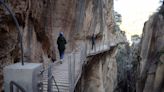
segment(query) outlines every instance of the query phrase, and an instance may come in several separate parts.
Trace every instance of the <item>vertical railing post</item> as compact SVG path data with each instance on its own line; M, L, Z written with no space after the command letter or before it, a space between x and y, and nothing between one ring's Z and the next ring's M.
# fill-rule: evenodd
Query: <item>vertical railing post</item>
M69 70L68 68L69 72L68 76L69 74L69 92L72 92L72 86L73 88L72 81L72 68L71 59L71 55L69 55L68 57L69 65L68 66Z
M100 51L101 41L99 41L99 49L97 53Z
M24 88L17 84L16 82L12 81L10 83L10 92L16 92L14 91L19 92L17 91L22 92L26 92Z
M75 82L75 67L76 69L75 64L76 63L75 60L76 56L75 58L76 53L74 51L73 56L73 67L72 67L73 69L72 73L73 77L72 75L73 82L72 80L73 85L73 89L75 85L74 86Z
M105 35L103 33L103 50L105 50Z
M89 55L90 52L89 41L87 41L87 52Z
M85 52L86 57L88 55L87 51L87 47L84 47L85 49L84 48Z
M52 80L51 76L52 77L51 69L51 65L49 65L48 70L48 92L52 92L52 83L51 78Z
M88 45L86 46L88 46L87 51L88 49L88 53L91 53L92 50L90 49L91 47L90 43L91 45L90 41L88 41Z
M13 84L10 83L10 92L13 92Z
M85 48L85 53L88 54L87 51L88 47L87 46L87 41L86 39Z

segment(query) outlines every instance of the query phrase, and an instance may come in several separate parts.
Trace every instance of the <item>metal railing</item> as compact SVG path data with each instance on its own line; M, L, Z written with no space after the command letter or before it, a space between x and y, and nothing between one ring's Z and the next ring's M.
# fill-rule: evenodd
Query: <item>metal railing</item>
M68 57L68 63L69 61L68 65L69 63L68 67L69 69L68 70L69 72L68 73L70 86L69 84L69 92L74 92L75 87L82 73L82 69L84 62L86 59L87 54L86 51L86 46L83 46L80 51L82 52L75 52L75 51L71 53Z
M15 82L13 81L11 81L10 84L10 92L26 92L25 89Z
M53 75L52 78L53 82L54 80L55 86L56 86L58 91L56 92L59 92L59 88L55 79Z
M111 46L110 42L106 41L104 40L106 39L101 39L103 40L96 41L95 45L93 47L95 48L91 49L91 45L92 45L91 41L88 42L87 47L87 56L93 55L104 52L105 51L109 50ZM103 36L103 38L104 38L104 37Z
M44 85L42 86L47 85L47 92L54 92L52 91L53 85L52 85L54 81L57 91L58 92L60 92L59 88L56 81L54 76L52 74L52 65L54 64L50 63L47 68L45 68L42 72L41 70L41 74L46 73L47 73L48 83L46 84L42 84ZM45 90L44 89L44 91L45 91Z
M57 89L57 92L59 92L59 89L55 79L53 75L52 74L52 64L50 64L48 68L48 92L52 92L52 84L53 80Z
M101 41L100 42L96 44L95 49L97 50L92 51L91 46L92 45L88 46L87 44L82 46L81 45L81 49L80 52L76 52L74 51L70 54L69 55L67 61L68 59L68 69L69 83L70 83L69 88L69 92L73 92L79 79L81 76L82 72L82 68L85 63L86 60L88 56L89 55L93 53L98 53L109 50L110 49L110 45L109 42Z
M82 68L85 63L86 60L88 56L89 55L93 53L98 53L109 50L110 49L110 45L109 42L105 42L104 39L105 41L104 36L102 40L100 40L97 44L96 42L95 49L96 50L92 50L91 47L91 45L89 45L86 43L85 45L81 46L80 52L73 51L71 54L69 54L67 61L68 59L68 68L69 84L70 84L69 87L69 92L74 92L74 90L78 81L81 76L82 72Z

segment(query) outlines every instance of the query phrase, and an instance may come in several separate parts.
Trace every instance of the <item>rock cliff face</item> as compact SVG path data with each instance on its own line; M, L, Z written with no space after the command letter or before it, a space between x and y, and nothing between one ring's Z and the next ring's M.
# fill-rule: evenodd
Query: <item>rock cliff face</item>
M113 48L110 53L108 50L108 52L101 54L98 55L92 58L90 62L89 66L86 66L85 72L83 76L84 76L84 86L83 84L84 88L83 91L86 92L113 92L117 84L117 66L116 59L115 57L117 52L116 48Z
M163 13L162 11L164 10L163 6L162 6L158 13L157 13L150 17L148 21L146 22L144 26L142 38L140 50L140 56L141 58L140 65L139 79L137 85L137 92L164 92L164 56L164 52L163 54L164 48L164 18Z
M4 0L7 5L15 12L15 15L19 22L23 40L23 45L25 62L40 62L44 63L49 62L48 58L51 59L58 59L56 40L59 32L63 31L68 43L66 52L76 51L80 46L80 44L89 43L91 35L94 34L96 35L96 42L99 43L101 42L109 44L113 46L121 42L125 42L126 38L124 34L120 32L114 32L113 7L113 0ZM20 58L20 49L17 32L13 21L8 12L2 7L0 9L0 64L1 62L0 71L0 92L2 87L3 79L2 71L5 66L14 63L19 62ZM96 64L90 69L98 68L95 73L93 70L93 76L96 74L100 80L98 80L96 85L98 88L98 92L105 91L112 92L114 89L116 84L117 68L115 68L116 64L114 56L115 57L116 50L115 49L110 53L114 53L106 56L110 56L105 58L104 57L105 61L100 59L99 61L92 60ZM83 90L87 91L96 90L93 88L90 87L96 84L93 84ZM92 79L91 75L88 79ZM87 82L88 85L91 84ZM85 75L88 76L90 75Z
M130 76L130 72L131 73L135 72L129 70L133 68L127 68L134 62L130 62L129 58L130 52L130 48L128 43L124 40L125 41L119 42L121 41L115 42L114 46L112 46L110 50L93 56L89 57L87 61L86 60L87 64L85 64L83 68L83 72L81 78L78 83L76 87L75 92L126 92L129 90L136 90L132 88L135 86L135 81L133 81L133 82L134 85L129 87L128 89L128 85L132 84L132 82L129 80L128 82L128 70L129 72L129 77L132 78L135 76ZM124 37L122 33L122 36L119 36L117 40L121 39L120 37L123 37L122 39L126 39ZM136 91L131 91L134 92ZM119 34L121 35L121 33Z

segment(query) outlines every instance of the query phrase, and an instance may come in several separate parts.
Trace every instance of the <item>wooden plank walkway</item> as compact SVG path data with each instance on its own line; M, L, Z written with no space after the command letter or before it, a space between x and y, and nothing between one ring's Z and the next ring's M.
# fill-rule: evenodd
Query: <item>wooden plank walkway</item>
M59 92L69 92L70 88L70 76L69 73L70 75L69 67L70 69L69 63L71 62L72 64L74 60L75 61L74 66L75 66L74 69L75 67L74 74L72 75L76 75L74 77L74 84L75 86L81 73L82 65L81 67L82 63L80 61L80 53L75 53L73 54L66 54L64 59L61 65L59 61L59 60L54 63L52 63L52 74L54 77L58 86L59 90ZM48 85L47 87L48 83L48 72L47 70L44 74L44 78L43 82L44 86L43 88L44 92L49 92L47 91ZM52 92L58 92L57 87L56 87L54 82L51 84L53 84L52 87Z
M106 44L105 46L98 47L94 47L97 49L93 50L89 50L91 51L87 53L88 58L89 56L93 56L97 54L103 53L104 52L110 50L110 46L109 48Z
M54 77L56 81L57 85L59 89L59 92L73 92L74 89L81 75L82 71L82 67L85 60L84 60L80 58L84 58L84 57L81 56L85 56L80 52L74 52L76 53L72 53L66 54L62 63L61 65L59 61L59 60L54 63L50 64L52 65L52 74ZM92 56L97 54L102 53L111 49L109 45L107 44L103 44L103 47L101 43L99 47L99 45L96 46L96 50L86 50L89 52L86 52L87 56L86 54L85 58L87 57ZM43 89L44 91L42 92L49 92L47 91L48 85L47 87L48 83L48 73L46 73L48 72L44 73L44 78L43 82L44 86ZM57 87L56 87L54 82L52 82L52 92L58 92ZM84 53L84 50L80 50L83 51ZM73 90L70 90L71 89Z

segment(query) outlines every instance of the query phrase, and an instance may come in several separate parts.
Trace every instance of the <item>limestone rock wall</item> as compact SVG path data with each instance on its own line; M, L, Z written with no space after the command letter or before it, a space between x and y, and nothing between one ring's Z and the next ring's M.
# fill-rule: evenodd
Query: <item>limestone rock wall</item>
M117 66L116 57L115 59L117 51L116 48L113 48L112 50L102 54L97 55L90 60L88 65L86 65L85 70L83 74L83 79L81 80L85 83L82 86L82 90L84 91L77 91L80 92L113 92L117 84Z
M164 9L163 6L162 6L160 11L151 16L147 22L146 22L144 26L141 44L140 53L141 60L140 63L140 69L139 76L137 84L137 92L164 92L164 69L163 65L164 66L163 62L164 62L163 56L164 46L164 26L164 19L163 12L159 12Z
M129 60L130 48L128 45L128 43L124 44L120 44L119 42L119 44L111 48L110 50L100 54L98 54L89 58L88 59L87 64L84 66L83 71L81 78L78 83L75 90L77 92L127 92L128 90L131 92L136 92L131 90L134 90L131 88L135 86L136 85L131 86L132 82L129 79L133 78L130 73L134 73L133 72L128 70L133 69L128 66L129 65L132 63ZM135 85L135 81L133 81L134 83ZM129 84L129 88L128 86ZM129 77L128 75L129 74Z

